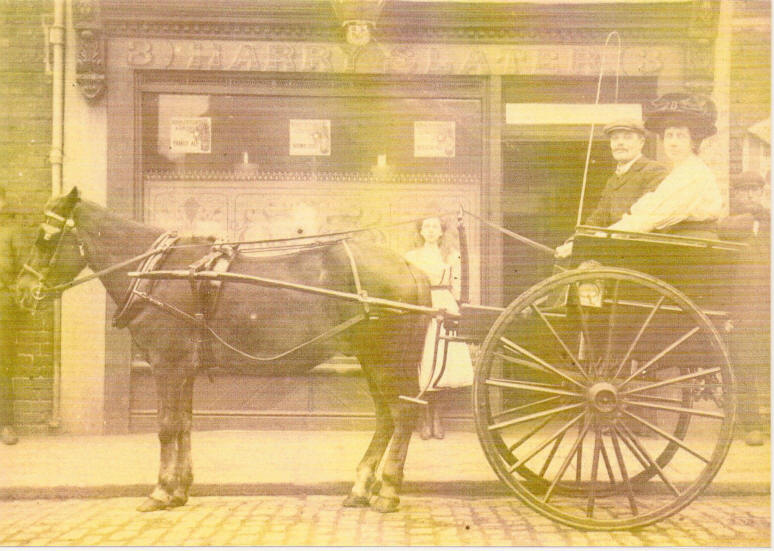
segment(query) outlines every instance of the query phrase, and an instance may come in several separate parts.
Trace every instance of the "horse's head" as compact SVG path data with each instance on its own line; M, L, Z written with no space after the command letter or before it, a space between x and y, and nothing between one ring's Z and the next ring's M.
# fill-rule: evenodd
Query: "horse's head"
M51 294L55 294L59 285L71 281L86 265L82 242L77 232L74 216L80 197L77 188L73 188L68 194L51 200L44 209L45 221L40 224L34 244L16 282L16 298L20 306L27 310L34 311L42 299Z

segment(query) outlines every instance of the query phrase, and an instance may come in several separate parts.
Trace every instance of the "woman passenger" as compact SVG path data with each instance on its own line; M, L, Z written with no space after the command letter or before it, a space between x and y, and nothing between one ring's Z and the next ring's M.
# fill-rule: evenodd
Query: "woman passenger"
M715 105L709 98L683 93L670 93L644 106L645 127L662 137L665 152L672 165L671 171L656 189L642 196L619 221L610 226L611 229L638 232L650 232L657 231L699 238L717 239L716 223L723 216L723 203L720 188L711 170L697 154L702 140L716 133L715 123L717 115Z

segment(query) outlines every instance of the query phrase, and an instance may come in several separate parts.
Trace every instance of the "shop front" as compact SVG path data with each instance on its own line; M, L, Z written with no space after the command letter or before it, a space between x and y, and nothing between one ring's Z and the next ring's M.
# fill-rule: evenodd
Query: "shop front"
M73 3L70 35L74 85L67 90L65 185L79 184L86 196L129 218L182 233L210 234L229 241L255 241L365 228L370 238L402 254L416 245L415 218L444 213L452 244L457 246L456 212L461 208L556 247L574 228L591 124L600 126L621 113L638 114L639 104L666 90L687 86L712 87L715 11L696 2L583 3L583 10L557 5L553 2L483 3L390 1L363 21L342 21L339 2L224 2L212 7L203 2L142 4L107 0ZM93 285L66 296L63 308L62 412L68 431L148 431L156 425L153 374L125 331L110 326L114 305ZM372 406L354 358L338 357L303 377L264 377L219 365L212 383L204 375L197 383L193 420L196 428L362 427L370 423ZM507 301L550 269L551 259L507 242L470 218L466 219L472 301L497 305ZM588 204L593 203L612 164L605 141L595 140L590 157ZM451 427L472 427L466 392L456 391L445 412ZM618 30L622 47L603 45L612 30ZM681 25L704 38L679 39ZM603 94L596 98L598 74L604 64ZM626 4L643 14L635 23L628 15ZM708 53L704 64L690 63Z

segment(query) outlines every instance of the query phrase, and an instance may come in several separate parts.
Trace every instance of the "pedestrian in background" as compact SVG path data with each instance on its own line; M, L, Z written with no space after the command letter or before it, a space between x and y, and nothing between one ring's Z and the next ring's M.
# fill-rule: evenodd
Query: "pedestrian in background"
M471 385L473 381L473 368L469 349L465 343L438 339L437 336L447 336L450 332L434 317L430 322L426 336L419 374L420 389L427 390L428 405L420 419L420 438L427 439L434 437L440 439L444 438L444 430L442 425L435 391L444 388L458 388ZM406 260L424 272L428 277L430 283L432 306L453 313L459 313L460 274L461 272L459 251L452 250L444 238L446 233L446 227L442 220L437 217L430 217L417 224L417 229L422 245L405 253Z
M763 204L764 178L756 172L744 172L731 177L730 216L720 223L721 238L747 242L750 247L741 253L735 268L732 299L733 327L730 339L730 353L740 392L738 411L739 424L748 445L763 445L765 431L769 431L768 415L761 411L769 403L770 385L770 260L770 209Z
M16 361L15 346L16 331L14 330L19 318L13 295L12 287L20 269L19 260L22 249L21 238L18 228L7 208L5 189L0 186L0 440L7 445L13 445L19 441L14 429L12 376Z

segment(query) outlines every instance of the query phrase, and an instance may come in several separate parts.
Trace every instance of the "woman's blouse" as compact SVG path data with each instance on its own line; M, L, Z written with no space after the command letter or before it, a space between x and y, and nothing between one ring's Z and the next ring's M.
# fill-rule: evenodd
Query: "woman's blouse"
M653 191L647 193L634 203L627 214L623 216L621 220L610 226L611 229L639 232L650 232L656 230L663 230L684 221L710 221L719 219L723 213L723 205L721 192L714 175L707 165L697 155L692 155L675 167Z

